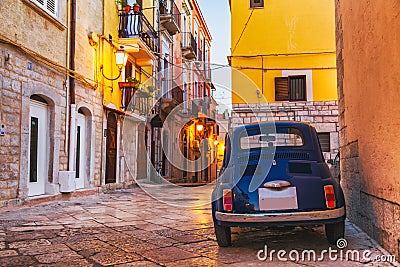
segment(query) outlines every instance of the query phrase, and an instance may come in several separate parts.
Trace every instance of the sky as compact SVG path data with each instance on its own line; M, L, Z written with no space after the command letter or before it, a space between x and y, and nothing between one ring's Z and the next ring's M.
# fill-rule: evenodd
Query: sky
M231 39L230 12L229 4L228 0L197 0L212 36L211 51L211 63L226 65L228 64L227 56L230 55ZM231 93L214 82L217 90L214 96L217 102L221 102L219 110L224 110L225 105L230 108L231 98ZM220 82L226 87L230 86L230 73L228 68L223 70L213 71L212 76L213 81L220 80L220 76L224 76L226 81Z

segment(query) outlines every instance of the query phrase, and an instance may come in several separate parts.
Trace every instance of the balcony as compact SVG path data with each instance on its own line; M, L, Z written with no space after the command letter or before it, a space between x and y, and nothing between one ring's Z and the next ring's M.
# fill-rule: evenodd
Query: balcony
M195 59L197 56L197 43L192 34L193 33L187 32L186 32L182 34L182 54L186 59L191 60Z
M203 62L204 60L204 58L203 53L201 49L198 49L197 57L197 61Z
M209 62L205 62L204 65L204 78L207 82L211 82L211 64Z
M158 53L159 51L157 32L154 29L152 25L148 20L144 14L141 11L137 13L129 12L119 12L119 33L120 43L124 46L128 53L135 53L134 57L137 59L137 63L141 66L146 65L151 65L150 61L156 59L154 53ZM137 46L140 49L137 52Z
M181 22L181 15L179 9L176 4L175 1L171 0L163 0L165 1L160 1L160 21L162 26L168 31L170 35L174 35L180 32Z
M174 82L173 81L174 87L172 90L172 98L178 102L178 104L184 103L183 102L183 91L181 87Z
M133 112L139 115L144 115L149 114L150 111L152 107L153 100L152 95L145 91L131 86L123 86L122 88L121 86L122 100L122 106L121 108L125 111L129 112Z
M207 97L204 97L200 99L194 99L192 102L192 114L196 117L203 117L214 118L215 116L215 108L216 107L212 106L212 102L211 98Z

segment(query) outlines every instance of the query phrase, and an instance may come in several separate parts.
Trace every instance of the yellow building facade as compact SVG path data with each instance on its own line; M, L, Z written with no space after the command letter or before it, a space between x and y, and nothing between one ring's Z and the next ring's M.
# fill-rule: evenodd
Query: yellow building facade
M235 124L253 122L257 116L259 120L268 120L266 112L276 120L293 120L309 122L315 126L323 143L323 149L327 158L333 157L338 152L337 115L337 91L335 25L335 8L333 0L247 0L243 1L230 1L231 13L231 55L229 59L230 65L235 69L232 73L232 101L234 112L239 118L234 119ZM254 115L247 111L255 107Z

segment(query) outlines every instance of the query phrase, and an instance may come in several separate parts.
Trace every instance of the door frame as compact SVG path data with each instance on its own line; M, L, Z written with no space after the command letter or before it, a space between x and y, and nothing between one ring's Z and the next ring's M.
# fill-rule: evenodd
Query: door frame
M29 125L28 153L28 170L27 181L28 197L37 196L46 194L46 187L49 182L48 180L49 168L49 133L49 115L48 104L37 101L31 99L29 106ZM43 176L41 183L34 187L30 181L30 168L31 158L30 154L31 150L31 135L32 131L31 128L32 108L36 108L44 112L45 127L42 134L43 138L42 142L38 143L38 147L37 154L42 156L39 160L38 156L38 164L37 168L39 169L39 165L41 164L41 167L44 168L41 172L37 171L38 173L38 182L40 176ZM38 141L41 135L39 127L38 132Z
M117 115L113 112L109 111L107 115L106 125L107 127L105 133L106 131L105 154L106 159L105 162L105 175L104 180L105 184L113 183L117 183L118 177L117 178L118 164L118 148L119 150L118 141L118 133L119 135L118 126L118 119ZM109 155L109 150L110 142L113 141L115 146L115 158L110 160ZM110 130L111 122L112 118L115 118L115 127L113 127L115 130L115 134L114 138L111 138L110 134L112 134ZM112 172L113 177L108 177L108 174L112 174L110 173ZM114 168L109 164L114 163ZM112 160L112 162L109 161ZM108 169L111 168L113 169Z
M88 137L88 123L87 116L78 112L76 115L76 133L78 133L78 127L80 127L79 150L78 149L78 137L76 140L76 162L75 166L76 174L75 179L76 189L81 189L85 188L87 184L88 170L90 167L88 160L88 153L90 153L87 148L88 148L88 140L90 143L90 139L86 137ZM78 159L78 152L80 154ZM78 160L79 158L79 167L78 164Z

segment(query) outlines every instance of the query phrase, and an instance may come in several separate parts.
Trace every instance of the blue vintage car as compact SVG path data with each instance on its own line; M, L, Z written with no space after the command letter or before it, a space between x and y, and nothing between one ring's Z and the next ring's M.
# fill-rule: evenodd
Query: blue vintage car
M340 186L332 177L328 167L324 160L316 130L309 124L298 122L269 122L245 125L234 128L226 137L226 146L221 174L212 195L212 210L215 232L218 244L223 247L231 245L231 227L325 225L325 230L328 241L332 244L344 236L344 221L346 216L344 195Z

